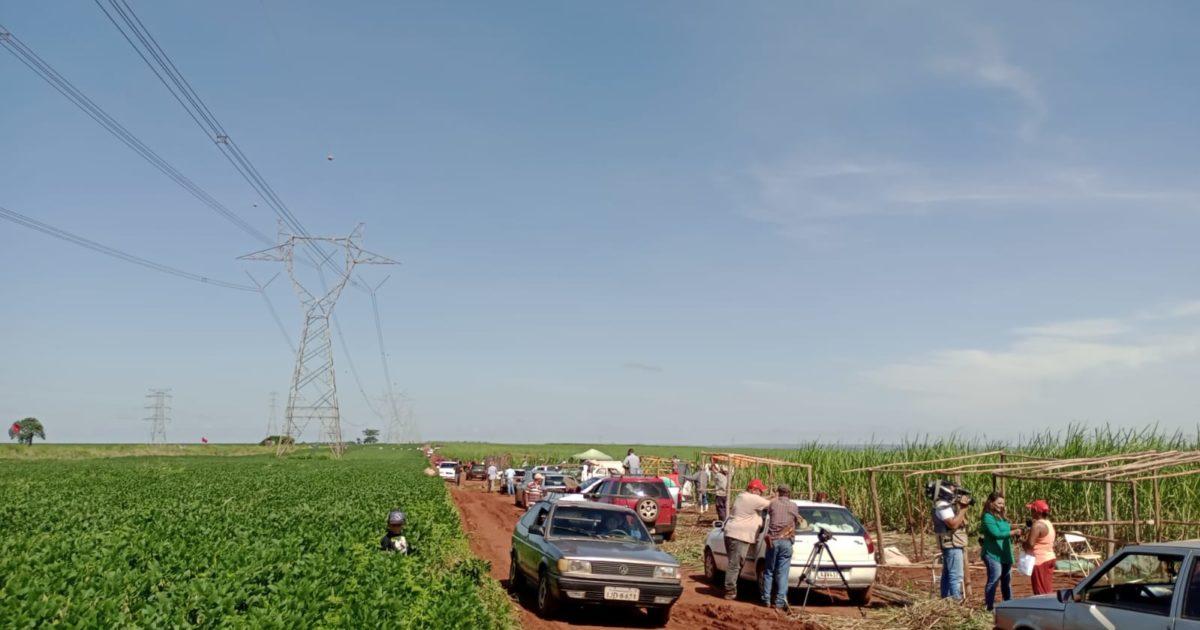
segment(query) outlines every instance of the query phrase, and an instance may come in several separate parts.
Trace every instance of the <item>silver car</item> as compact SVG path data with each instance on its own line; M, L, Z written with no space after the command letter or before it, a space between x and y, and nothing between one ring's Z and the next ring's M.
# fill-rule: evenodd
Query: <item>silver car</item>
M1200 540L1126 546L1073 588L1063 589L1052 595L1041 595L998 603L994 612L994 625L997 630L1129 630L1152 629L1200 630Z

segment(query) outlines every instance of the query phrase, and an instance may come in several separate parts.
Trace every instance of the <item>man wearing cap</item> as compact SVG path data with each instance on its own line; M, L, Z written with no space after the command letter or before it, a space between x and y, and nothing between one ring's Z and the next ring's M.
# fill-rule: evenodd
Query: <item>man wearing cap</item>
M403 529L406 523L406 516L404 512L400 510L393 510L389 512L387 522L387 532L382 539L380 544L383 551L394 551L403 554L407 554L408 550L408 544L403 533Z
M1056 561L1056 557L1053 546L1056 534L1054 526L1049 519L1050 507L1044 499L1037 499L1026 505L1031 515L1032 524L1024 538L1022 545L1026 553L1033 556L1035 563L1031 578L1032 591L1034 595L1053 593L1053 573Z
M753 479L748 485L746 491L740 494L733 503L728 520L723 524L724 541L728 563L725 576L725 599L730 600L735 599L739 574L748 554L749 547L756 542L763 520L760 512L769 506L770 501L762 496L766 490L765 484L759 479Z
M525 491L525 505L530 506L542 500L544 493L543 487L544 475L539 472L534 475L533 481L527 484Z
M787 601L788 584L793 548L793 539L797 529L808 529L808 523L800 514L797 506L790 498L790 486L780 483L777 488L775 498L771 500L767 509L768 524L765 542L767 546L764 561L764 569L760 591L762 604L767 607L772 606L771 593L774 586L774 606L786 612L789 608Z

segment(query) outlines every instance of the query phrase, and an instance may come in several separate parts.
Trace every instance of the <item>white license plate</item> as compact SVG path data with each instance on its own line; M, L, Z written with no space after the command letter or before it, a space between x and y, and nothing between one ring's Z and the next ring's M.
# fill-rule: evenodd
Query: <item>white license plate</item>
M604 599L608 600L625 601L638 601L641 591L637 588L609 587L605 587L604 592Z
M817 572L817 581L840 581L839 574L835 571L827 571L823 570Z

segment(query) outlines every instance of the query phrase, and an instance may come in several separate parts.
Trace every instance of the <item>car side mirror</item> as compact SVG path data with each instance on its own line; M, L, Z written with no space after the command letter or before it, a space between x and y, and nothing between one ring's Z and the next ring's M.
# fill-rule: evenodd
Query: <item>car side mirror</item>
M1065 588L1057 591L1056 594L1057 602L1064 603L1071 601L1077 601L1074 596L1074 591L1070 588Z

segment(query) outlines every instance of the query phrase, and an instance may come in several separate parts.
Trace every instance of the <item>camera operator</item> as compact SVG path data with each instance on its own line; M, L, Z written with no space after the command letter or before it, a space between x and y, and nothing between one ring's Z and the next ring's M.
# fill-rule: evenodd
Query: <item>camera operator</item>
M935 498L932 521L934 532L943 557L943 563L940 587L941 597L961 600L963 596L962 586L967 539L967 509L973 502L970 495L949 482L942 482L941 491Z

